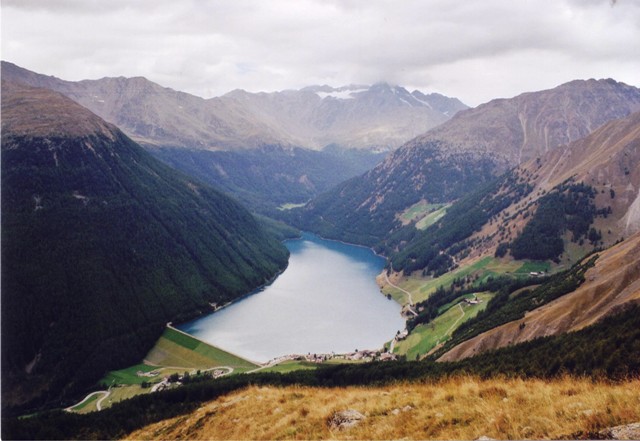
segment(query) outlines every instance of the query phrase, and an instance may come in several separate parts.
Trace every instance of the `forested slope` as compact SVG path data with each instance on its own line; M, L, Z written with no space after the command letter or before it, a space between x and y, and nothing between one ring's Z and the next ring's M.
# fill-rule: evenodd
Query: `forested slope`
M210 304L229 301L268 281L287 264L287 250L261 228L255 219L239 204L208 187L171 170L153 158L119 130L67 98L50 91L2 82L2 403L4 408L29 405L70 395L93 383L107 370L137 362L159 336L166 322L210 310Z

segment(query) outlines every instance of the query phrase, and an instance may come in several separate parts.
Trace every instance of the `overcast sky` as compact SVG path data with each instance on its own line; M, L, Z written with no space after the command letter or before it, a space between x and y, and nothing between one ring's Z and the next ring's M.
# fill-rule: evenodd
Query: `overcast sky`
M314 84L368 84L383 81L427 92L434 91L456 97L473 106L497 97L510 97L526 91L546 89L574 79L611 78L640 87L640 0L407 0L2 0L2 59L38 72L69 80L92 79L108 76L143 76L162 85L207 98L240 88L251 91L270 91L303 87Z

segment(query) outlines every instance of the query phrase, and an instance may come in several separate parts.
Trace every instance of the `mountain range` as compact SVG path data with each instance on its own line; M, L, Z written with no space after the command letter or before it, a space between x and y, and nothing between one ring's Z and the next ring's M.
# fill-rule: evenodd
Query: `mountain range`
M328 146L385 151L392 150L406 141L447 120L457 112L468 107L456 99L436 94L410 93L404 88L383 83L367 86L349 86L338 88L326 86L313 86L302 89L270 93L253 93L237 90L220 97L206 99L160 86L142 77L129 78L121 77L73 82L35 73L6 62L2 62L2 75L4 79L50 89L62 93L123 130L130 137L143 145L211 150L232 150L274 145L321 150Z
M206 99L160 86L144 78L107 78L74 82L36 73L7 62L2 61L2 75L4 79L60 92L115 125L161 160L234 196L254 210L270 214L283 203L303 203L347 179L365 172L377 164L389 151L430 128L445 121L467 106L456 99L437 94L410 93L404 88L383 83L367 86L349 86L338 88L317 86L271 93L253 93L237 90L220 97Z
M387 237L393 229L400 226L399 216L416 203L447 203L458 199L524 161L541 157L547 151L551 152L572 141L580 139L610 120L624 117L640 109L640 89L610 80L588 80L571 82L546 91L526 93L510 99L500 99L458 113L450 120L401 146L372 170L343 184L311 201L302 211L300 225L318 231L327 236L372 245Z

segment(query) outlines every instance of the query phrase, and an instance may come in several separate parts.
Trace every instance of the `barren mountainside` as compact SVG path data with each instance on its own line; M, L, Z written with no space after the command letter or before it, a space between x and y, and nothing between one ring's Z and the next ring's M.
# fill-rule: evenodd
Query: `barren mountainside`
M640 230L640 111L627 117L609 122L590 135L569 145L560 147L538 158L523 163L513 171L517 180L525 182L532 187L526 198L515 200L493 220L500 218L500 222L486 223L471 239L478 241L478 245L469 252L468 259L472 260L483 255L493 254L498 244L506 239L513 239L520 233L536 209L540 198L569 179L589 185L595 189L594 203L597 209L609 211L606 217L596 217L594 227L603 233L602 241L607 246ZM499 231L508 232L506 236Z
M574 80L549 90L525 93L510 99L497 99L460 113L446 123L413 140L403 148L420 149L422 145L434 140L446 142L448 151L468 151L485 153L511 166L539 156L560 146L565 145L584 137L609 121L624 117L640 109L640 89L610 79L602 80Z

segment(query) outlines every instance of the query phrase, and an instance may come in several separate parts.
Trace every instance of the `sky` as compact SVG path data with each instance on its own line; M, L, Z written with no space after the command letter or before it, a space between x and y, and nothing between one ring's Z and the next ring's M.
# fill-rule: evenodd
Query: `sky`
M336 86L382 82L457 97L472 107L495 98L512 97L520 93L551 88L573 79L610 78L640 87L640 0L186 0L1 0L1 58L33 71L73 81L118 76L143 76L162 85L209 99L238 88L253 92L296 89L315 84Z

